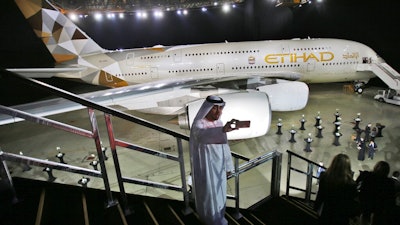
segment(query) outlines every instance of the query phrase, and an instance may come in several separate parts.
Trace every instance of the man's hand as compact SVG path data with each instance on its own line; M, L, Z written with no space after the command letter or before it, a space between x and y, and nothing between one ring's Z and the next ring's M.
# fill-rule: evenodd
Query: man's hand
M236 122L239 120L233 119L229 121L224 125L223 130L225 132L229 132L233 130L237 130L238 128L236 126Z

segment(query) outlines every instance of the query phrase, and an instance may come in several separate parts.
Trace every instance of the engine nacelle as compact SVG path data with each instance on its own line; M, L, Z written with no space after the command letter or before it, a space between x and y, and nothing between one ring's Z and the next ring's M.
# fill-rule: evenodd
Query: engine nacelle
M232 119L243 120L250 120L250 128L242 128L227 133L228 139L233 140L257 137L264 135L268 132L271 122L271 110L268 97L265 93L256 91L244 91L246 92L241 92L226 94L220 94L219 96L223 98L226 103L221 118L224 124ZM178 120L180 127L184 129L189 129L194 119L204 100L202 99L186 104L186 114L179 115Z
M290 81L278 79L276 84L271 84L257 87L257 90L267 93L270 102L271 110L274 111L292 111L299 110L303 109L306 105L308 101L309 93L309 88L305 83L297 81Z

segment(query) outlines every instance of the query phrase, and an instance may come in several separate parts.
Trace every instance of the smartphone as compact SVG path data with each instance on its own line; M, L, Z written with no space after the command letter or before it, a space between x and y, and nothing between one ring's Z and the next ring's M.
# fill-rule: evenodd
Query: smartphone
M235 129L236 128L246 128L250 127L250 121L236 121L236 123L232 123L231 126L231 128Z

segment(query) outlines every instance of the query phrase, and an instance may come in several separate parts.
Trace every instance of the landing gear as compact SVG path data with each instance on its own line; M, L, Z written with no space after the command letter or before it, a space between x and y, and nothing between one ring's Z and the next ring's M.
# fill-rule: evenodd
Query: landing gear
M362 94L363 90L363 88L365 85L365 83L363 82L358 82L354 83L354 91L359 94Z

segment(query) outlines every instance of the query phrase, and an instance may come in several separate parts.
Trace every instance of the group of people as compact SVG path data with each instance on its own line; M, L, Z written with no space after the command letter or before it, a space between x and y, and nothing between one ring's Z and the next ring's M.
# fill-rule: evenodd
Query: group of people
M363 130L358 127L355 128L357 134L355 138L356 144L357 142L358 157L357 157L359 161L363 161L365 160L365 156L367 153L368 159L369 159L373 160L378 147L375 141L375 137L377 136L377 129L376 127L372 127L372 123L369 123L364 130ZM362 133L365 133L364 137L360 137Z
M375 141L371 140L370 141L366 143L364 139L362 138L357 142L357 146L358 154L357 158L359 161L363 161L365 160L365 156L367 153L368 159L369 159L373 160L378 147Z
M396 199L399 195L399 181L393 178L389 177L390 169L390 165L385 161L380 161L376 163L372 171L360 171L360 175L354 180L354 173L351 169L351 161L347 154L340 153L334 157L329 167L319 175L319 187L315 201L314 208L320 215L319 221L321 225L350 225L354 224L369 225L400 225L399 209L400 205L396 204ZM394 171L394 175L399 173Z
M358 160L363 161L365 160L365 156L367 155L369 159L373 160L378 147L375 141L375 137L382 137L382 129L386 127L378 122L374 128L371 123L368 123L364 130L359 127L361 120L359 112L354 120L356 125L352 128L356 131L355 141L357 145L358 155ZM340 132L341 119L341 115L337 110L335 114L335 121L333 122L335 126L335 130L333 132L335 136L335 140L334 144L339 146L338 138L342 135ZM320 119L319 112L316 118L316 125L319 124ZM361 135L364 133L364 136Z

